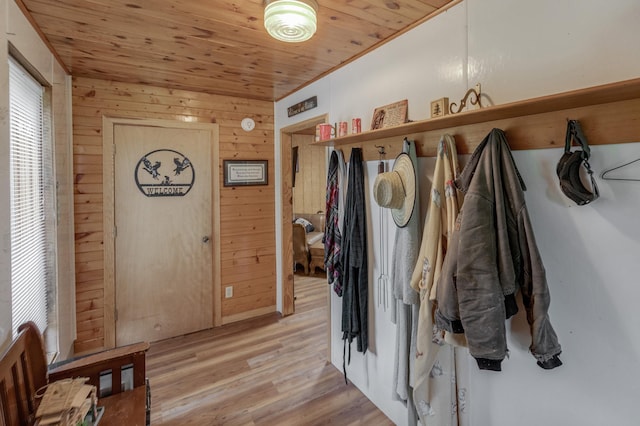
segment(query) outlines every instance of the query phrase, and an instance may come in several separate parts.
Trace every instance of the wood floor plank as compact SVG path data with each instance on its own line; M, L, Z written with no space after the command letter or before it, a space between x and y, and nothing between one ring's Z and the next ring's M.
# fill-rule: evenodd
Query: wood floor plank
M391 421L379 410L351 383L345 384L343 374L327 361L328 345L327 279L319 275L295 275L296 314L284 318L273 314L150 344L147 360L147 373L150 380L152 401L151 412L151 425L222 425L226 426L311 425L393 425Z

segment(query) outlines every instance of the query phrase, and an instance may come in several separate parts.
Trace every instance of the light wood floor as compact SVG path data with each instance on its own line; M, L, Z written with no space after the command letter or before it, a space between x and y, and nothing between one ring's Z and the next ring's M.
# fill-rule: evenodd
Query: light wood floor
M151 425L326 425L392 425L389 419L380 411L352 384L345 385L343 374L328 362L327 299L327 285L324 278L314 278L295 275L296 314L283 318L275 314L159 342L152 344L147 357L147 372L150 379L152 404Z

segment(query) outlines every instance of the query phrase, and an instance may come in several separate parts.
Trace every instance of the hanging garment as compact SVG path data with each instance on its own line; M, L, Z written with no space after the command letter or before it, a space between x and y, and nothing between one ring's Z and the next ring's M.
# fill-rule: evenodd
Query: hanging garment
M393 289L393 300L391 304L391 314L393 323L396 324L396 346L393 381L394 397L406 403L409 411L409 424L416 424L415 409L413 402L413 370L413 365L416 353L416 340L419 305L418 293L411 286L411 276L418 256L421 231L419 191L415 172L415 196L411 216L405 226L396 229L392 258L390 281ZM414 142L405 139L403 151L408 154L414 169L417 170L417 156Z
M501 129L493 129L477 148L456 182L456 186L465 194L464 205L459 214L436 291L438 306L435 317L438 328L453 332L464 332L471 355L475 358L480 369L499 370L507 351L505 319L517 313L515 294L520 289L532 337L530 350L542 368L551 369L562 364L558 357L561 349L548 316L550 296L543 264L535 240L524 197L525 185L516 167L504 133Z
M346 178L346 167L341 150L334 150L331 154L329 164L326 191L326 213L324 245L325 251L324 263L326 269L328 284L333 286L334 291L338 296L342 296L343 266L341 262L341 256L343 224L344 219Z
M435 307L436 284L440 274L449 239L453 232L456 218L463 198L455 187L454 182L459 170L455 140L451 135L444 135L439 141L429 201L420 250L411 280L411 287L420 294L420 305L417 330L417 348L414 372L414 399L418 415L423 426L455 426L469 424L465 411L466 403L457 397L466 398L468 380L456 365L456 351L467 352L463 349L454 347L446 343L441 333L434 329L434 319L433 314Z
M366 353L368 346L368 273L367 250L367 235L364 184L364 170L361 148L353 148L350 156L348 175L348 187L346 196L342 246L342 257L341 262L344 268L342 310L342 327L345 350L348 341L349 349L349 360L350 362L351 342L356 338L358 352ZM343 359L343 367L346 381L346 363ZM346 350L344 356L346 360Z

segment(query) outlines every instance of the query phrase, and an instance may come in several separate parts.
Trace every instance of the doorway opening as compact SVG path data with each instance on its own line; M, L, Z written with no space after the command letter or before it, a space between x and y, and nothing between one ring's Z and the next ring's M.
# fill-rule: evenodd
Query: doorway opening
M295 309L294 268L293 235L292 225L294 218L294 213L307 213L305 212L294 212L294 196L293 183L295 171L292 152L296 139L305 140L315 140L315 125L328 122L328 118L326 114L280 129L280 136L281 147L282 205L282 266L283 276L282 299L282 314L286 316L294 313ZM323 173L326 180L326 148L323 157L325 164L325 169ZM296 180L296 185L301 184Z

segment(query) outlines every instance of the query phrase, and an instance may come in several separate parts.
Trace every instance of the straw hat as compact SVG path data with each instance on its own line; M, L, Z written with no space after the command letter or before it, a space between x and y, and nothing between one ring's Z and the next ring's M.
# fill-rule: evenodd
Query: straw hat
M401 228L407 225L412 215L414 209L415 199L416 176L414 166L408 153L401 153L395 160L392 171L378 174L374 182L373 192L374 198L378 205L385 208L390 208L393 219L397 226Z

